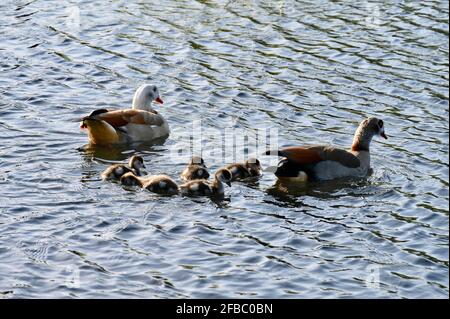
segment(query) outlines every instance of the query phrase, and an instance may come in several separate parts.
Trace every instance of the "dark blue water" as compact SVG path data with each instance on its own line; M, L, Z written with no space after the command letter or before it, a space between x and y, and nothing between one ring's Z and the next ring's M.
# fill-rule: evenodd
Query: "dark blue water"
M375 298L448 298L449 220L448 2L444 1L373 3L318 1L161 1L158 5L143 1L81 1L70 3L55 1L2 1L0 16L0 298L170 297ZM235 184L226 191L225 201L158 196L142 191L126 191L117 185L100 181L100 173L109 163L122 161L137 152L145 157L149 171L178 177L185 164L173 154L200 123L203 130L253 132L258 128L276 130L279 145L326 143L348 147L358 123L368 115L384 119L388 141L375 139L371 148L374 173L368 180L330 182L287 188L277 184L273 175L267 170L259 181ZM88 139L73 120L101 107L120 108L129 107L135 88L146 82L157 84L166 103L157 109L168 119L173 133L165 142L113 149L83 148ZM219 154L208 153L204 160L214 169L226 164ZM205 149L221 149L220 139L202 136ZM260 158L264 167L272 165L268 158Z

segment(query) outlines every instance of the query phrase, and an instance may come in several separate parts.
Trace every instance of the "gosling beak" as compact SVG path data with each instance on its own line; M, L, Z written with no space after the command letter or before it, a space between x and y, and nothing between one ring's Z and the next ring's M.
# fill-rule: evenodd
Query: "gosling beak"
M158 104L163 104L164 103L162 99L158 96L155 100L155 102L160 103Z
M87 129L87 125L83 122L85 121L81 121L80 124L80 126L79 126L81 130L83 130Z
M380 133L380 136L384 138L385 139L387 139L387 137L384 131Z
M231 186L231 182L226 182L226 183L230 188Z

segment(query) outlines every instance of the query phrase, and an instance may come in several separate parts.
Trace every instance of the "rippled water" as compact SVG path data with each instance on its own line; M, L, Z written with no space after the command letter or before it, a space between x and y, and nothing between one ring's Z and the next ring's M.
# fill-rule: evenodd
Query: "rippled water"
M448 114L448 5L447 1L343 2L325 1L157 1L75 1L68 3L57 1L3 1L0 5L0 297L10 298L39 297L273 297L308 298L313 297L448 298L449 222ZM369 115L384 119L389 140L375 139L372 146L374 174L368 180L310 184L293 189L277 185L270 171L253 184L235 183L222 202L200 199L158 197L146 192L126 191L117 185L100 181L99 175L108 163L122 161L135 152L142 154L152 172L165 172L177 178L184 164L167 159L173 147L195 121L201 120L204 128L224 129L231 126L251 131L260 126L278 130L280 145L327 143L348 146L358 122ZM160 108L175 133L165 141L154 145L129 146L124 149L83 149L88 139L73 120L99 107L123 108L130 105L135 88L146 81L157 84L166 103ZM204 157L214 169L223 164L219 159ZM215 147L215 141L206 139L207 147ZM263 166L268 167L269 159L261 157Z

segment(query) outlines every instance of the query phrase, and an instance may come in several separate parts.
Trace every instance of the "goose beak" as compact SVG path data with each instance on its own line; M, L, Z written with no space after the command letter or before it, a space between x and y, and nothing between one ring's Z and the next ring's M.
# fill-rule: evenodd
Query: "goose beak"
M231 182L226 182L226 183L230 188L231 186Z
M380 136L384 138L384 139L388 139L384 131L380 133Z
M155 102L160 103L158 104L163 104L164 103L162 99L158 96L155 100Z

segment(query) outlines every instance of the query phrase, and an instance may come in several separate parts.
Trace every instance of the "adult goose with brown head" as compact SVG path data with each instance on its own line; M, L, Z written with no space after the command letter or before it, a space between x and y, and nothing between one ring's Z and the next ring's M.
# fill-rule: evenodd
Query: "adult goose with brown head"
M371 173L370 160L370 152L369 147L373 136L380 136L387 139L384 129L384 124L382 120L372 117L361 122L355 134L351 148L348 150L330 146L304 146L288 147L273 151L267 151L265 155L276 155L284 158L279 163L275 174L280 180L295 181L304 181L327 180L346 177L364 177Z

